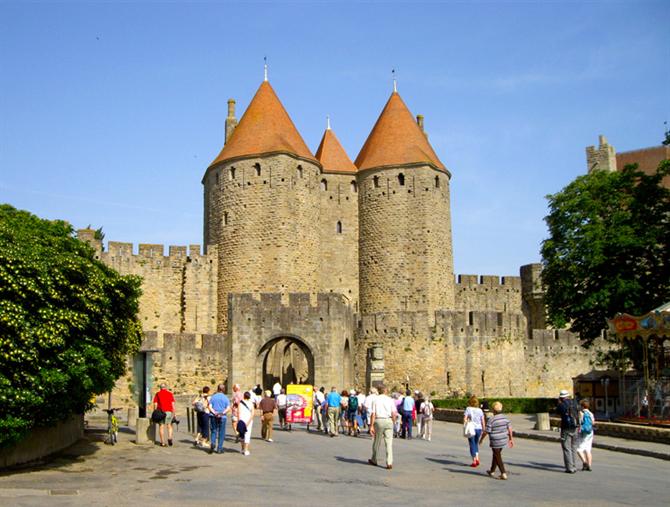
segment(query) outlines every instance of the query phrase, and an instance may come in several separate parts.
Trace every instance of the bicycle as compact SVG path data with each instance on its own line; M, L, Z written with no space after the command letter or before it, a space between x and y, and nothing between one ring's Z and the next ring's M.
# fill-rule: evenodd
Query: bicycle
M108 414L108 419L107 436L104 443L110 445L115 445L118 441L119 422L114 412L122 410L121 408L112 408L103 410Z

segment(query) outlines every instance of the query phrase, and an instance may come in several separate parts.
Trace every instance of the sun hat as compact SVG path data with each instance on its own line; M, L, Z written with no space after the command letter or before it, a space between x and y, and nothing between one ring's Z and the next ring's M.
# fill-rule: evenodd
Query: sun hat
M569 392L566 390L561 390L559 394L559 398L566 398L570 396Z

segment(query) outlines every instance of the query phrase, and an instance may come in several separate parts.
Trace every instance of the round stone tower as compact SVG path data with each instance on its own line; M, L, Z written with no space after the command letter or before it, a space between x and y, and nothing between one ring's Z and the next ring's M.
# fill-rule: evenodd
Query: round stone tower
M415 121L398 93L393 92L357 158L359 193L359 248L360 306L362 314L372 314L380 312L415 311L433 312L440 309L454 309L454 284L449 185L450 174L432 149L422 128Z
M228 293L263 293L316 292L318 288L319 249L319 230L315 225L319 218L319 164L306 145L269 83L264 80L240 121L227 136L226 144L219 155L208 168L204 176L204 226L205 244L218 244L218 332L227 331L228 307Z

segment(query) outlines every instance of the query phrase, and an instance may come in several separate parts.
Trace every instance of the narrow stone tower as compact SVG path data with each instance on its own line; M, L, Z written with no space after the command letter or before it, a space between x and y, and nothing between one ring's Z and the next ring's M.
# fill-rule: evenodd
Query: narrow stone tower
M359 239L358 206L358 184L356 180L356 167L348 156L330 127L330 121L325 131L315 155L321 164L323 171L320 182L320 259L321 291L341 293L351 305L354 312L358 312L358 243Z
M205 244L218 244L218 332L226 332L228 316L228 295L232 293L277 293L285 295L291 292L315 293L319 285L319 230L313 224L319 220L319 184L320 166L306 145L269 83L264 80L219 155L208 168L203 178L205 209Z
M421 128L414 119L398 93L394 91L385 106L357 158L359 195L359 289L361 321L358 331L357 361L359 370L363 369L362 361L367 361L368 383L375 368L370 361L375 355L384 354L384 380L391 386L438 386L446 383L444 345L432 339L436 311L454 309L454 284L449 184L450 174L434 152Z

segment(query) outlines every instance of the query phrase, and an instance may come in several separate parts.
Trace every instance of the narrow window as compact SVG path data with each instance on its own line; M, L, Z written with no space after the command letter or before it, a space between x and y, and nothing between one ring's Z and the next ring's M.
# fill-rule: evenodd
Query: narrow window
M223 225L228 225L228 212L224 212L223 219Z
M261 176L261 169L260 164L256 163L254 166L256 174L256 176Z
M379 188L379 176L374 176L373 180L374 184L374 188Z
M403 173L399 173L401 174L398 174L398 181L400 186L404 186L405 182L405 178Z
M326 191L327 191L328 187L327 181L326 179L322 179L321 182L321 190Z
M219 175L217 172L215 176L215 182L217 186L219 183Z
M235 167L231 167L229 171L229 180L231 180L231 181L235 179Z
M439 176L436 176L435 179L435 186L436 188L440 188L440 180Z
M298 165L297 168L297 172L298 178L302 179L303 177L303 169L301 165Z
M342 234L342 225L341 221L338 221L336 226L336 230L337 234Z
M353 193L357 193L357 182L354 180L352 180L350 186L352 194Z

